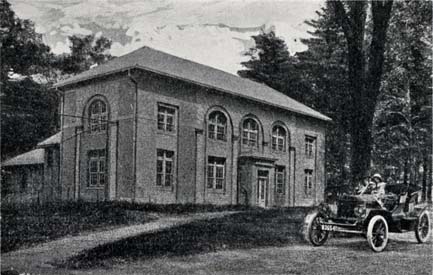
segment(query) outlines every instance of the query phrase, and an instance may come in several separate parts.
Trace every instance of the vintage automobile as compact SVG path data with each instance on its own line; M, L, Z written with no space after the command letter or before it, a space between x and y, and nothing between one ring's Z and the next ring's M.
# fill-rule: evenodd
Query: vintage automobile
M387 245L389 232L396 232L400 233L410 231L414 231L416 239L420 243L424 243L429 239L431 231L431 221L427 203L421 203L421 190L417 186L400 184L387 185L385 195L379 196L374 193L375 188L374 183L367 180L351 194L345 194L338 197L335 205L323 203L306 216L303 227L303 232L305 239L315 246L320 246L324 244L328 238L329 232L340 232L358 234L366 238L371 249L376 252L380 252L384 250Z

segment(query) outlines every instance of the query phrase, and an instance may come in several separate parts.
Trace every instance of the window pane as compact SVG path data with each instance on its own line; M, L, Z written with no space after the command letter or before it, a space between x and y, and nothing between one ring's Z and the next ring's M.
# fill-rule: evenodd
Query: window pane
M172 172L172 163L171 161L167 161L166 164L166 168L165 166L166 170L166 174L171 174Z
M171 159L173 158L174 152L172 151L165 151L166 153L166 158Z
M167 116L167 125L166 130L169 131L173 131L174 129L174 120L173 116Z
M283 181L283 174L281 173L277 173L277 181L278 183L282 183Z
M99 171L101 172L105 172L105 160L103 159L101 159L99 163Z
M248 143L248 133L245 129L242 134L242 143L247 145Z
M214 139L215 137L215 125L211 124L209 124L209 128L208 130L209 134L209 138Z
M165 186L171 186L172 180L172 175L166 175L165 178Z
M105 113L106 111L106 104L104 102L100 101L100 107L101 113Z
M158 172L157 177L156 185L160 186L161 184L162 186L162 181L163 175L159 173Z
M90 172L97 172L98 170L98 162L95 160L90 160Z
M98 185L104 186L105 184L105 174L101 173L100 175L99 173L99 183Z
M218 166L216 168L216 178L224 178L224 167Z
M161 160L157 160L157 173L162 173L163 171L163 161Z
M95 173L91 173L90 176L90 185L94 186L97 185L98 174Z
M225 138L225 127L221 126L218 126L217 129L217 139L220 140L224 140Z
M222 189L223 187L223 179L216 179L215 189Z

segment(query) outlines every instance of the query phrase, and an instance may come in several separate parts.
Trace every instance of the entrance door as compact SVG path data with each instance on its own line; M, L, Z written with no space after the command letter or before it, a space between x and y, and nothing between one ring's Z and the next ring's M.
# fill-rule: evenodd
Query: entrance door
M258 170L257 192L257 205L260 207L266 207L267 202L268 188L269 177L268 176L268 171L262 170Z

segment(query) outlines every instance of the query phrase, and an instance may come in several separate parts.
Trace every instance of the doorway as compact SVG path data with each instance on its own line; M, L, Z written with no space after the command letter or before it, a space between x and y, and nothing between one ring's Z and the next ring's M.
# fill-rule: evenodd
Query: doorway
M265 170L258 170L257 185L257 205L260 207L266 207L267 205L268 190L269 180L269 172Z

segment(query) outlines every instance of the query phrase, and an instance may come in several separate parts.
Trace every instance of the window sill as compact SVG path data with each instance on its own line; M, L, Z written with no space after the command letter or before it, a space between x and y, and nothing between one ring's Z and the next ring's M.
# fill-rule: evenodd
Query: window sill
M211 143L226 145L227 144L227 140L226 139L224 140L212 139L208 137L208 141Z
M166 131L158 129L157 132L158 135L172 136L175 137L177 136L177 132L175 131Z
M105 188L105 186L87 186L86 189L89 190L104 190Z
M221 195L225 194L225 191L222 189L218 189L208 188L206 189L208 193L214 194L218 194Z
M271 149L271 153L276 154L277 154L281 155L287 153L287 151L285 150L282 151L278 150Z
M172 186L164 186L156 185L156 187L159 191L168 192L173 192L174 188L173 184Z
M107 134L107 130L102 130L104 131L96 131L92 132L88 131L87 134L91 136L104 135L102 134L106 135ZM85 131L84 133L86 133Z

